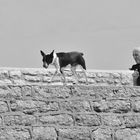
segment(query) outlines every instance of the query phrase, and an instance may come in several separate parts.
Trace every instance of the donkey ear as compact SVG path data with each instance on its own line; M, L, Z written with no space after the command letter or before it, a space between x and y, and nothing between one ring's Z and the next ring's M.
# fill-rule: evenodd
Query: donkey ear
M41 49L40 51L41 54L44 58L45 54Z

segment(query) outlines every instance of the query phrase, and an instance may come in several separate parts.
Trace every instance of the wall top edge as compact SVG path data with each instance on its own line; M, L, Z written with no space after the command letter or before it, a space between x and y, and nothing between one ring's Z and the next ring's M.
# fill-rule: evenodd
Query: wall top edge
M32 70L43 71L47 71L45 70L50 71L55 71L55 69L51 68L46 69L42 68L27 68L13 67L0 67L0 70ZM123 72L121 73L126 72L124 73L128 72L126 73L131 73L134 71L126 70L107 70L93 69L87 69L87 72ZM69 71L70 70L66 68L65 71ZM77 69L77 71L82 71L79 69Z

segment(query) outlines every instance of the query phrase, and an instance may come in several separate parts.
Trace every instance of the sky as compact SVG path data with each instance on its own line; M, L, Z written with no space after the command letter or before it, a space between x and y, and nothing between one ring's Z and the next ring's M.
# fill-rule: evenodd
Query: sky
M54 50L57 52L65 51L63 52L75 51L79 51L84 53L84 57L86 62L87 69L110 70L128 70L135 62L132 56L132 50L136 47L140 47L140 7L139 9L140 1L138 0L0 0L0 67L14 67L37 68L42 68L42 57L40 54L40 50L43 50L46 54Z

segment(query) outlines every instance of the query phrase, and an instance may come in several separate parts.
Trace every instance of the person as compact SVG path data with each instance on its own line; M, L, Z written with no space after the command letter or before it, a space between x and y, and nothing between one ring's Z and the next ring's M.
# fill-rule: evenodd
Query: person
M136 63L136 64L140 64L140 47L138 47L134 49L133 52L133 57ZM132 75L133 77L133 85L136 86L138 85L137 82L138 77L140 76L138 71L136 69Z

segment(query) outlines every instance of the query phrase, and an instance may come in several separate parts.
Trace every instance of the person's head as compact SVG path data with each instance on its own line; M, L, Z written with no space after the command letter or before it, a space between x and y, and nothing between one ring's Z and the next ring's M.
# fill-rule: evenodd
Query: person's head
M136 48L133 50L133 57L136 63L139 64L140 64L140 47Z

